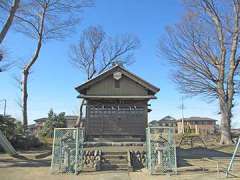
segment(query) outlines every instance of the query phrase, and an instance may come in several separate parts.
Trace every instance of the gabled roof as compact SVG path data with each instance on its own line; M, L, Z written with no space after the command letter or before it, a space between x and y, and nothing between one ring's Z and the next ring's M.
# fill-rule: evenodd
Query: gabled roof
M44 122L48 119L45 117L44 118L40 118L35 120L34 121L38 123L43 122Z
M150 122L149 123L149 124L154 126L155 125L159 125L161 123L176 123L176 119L170 116L166 116L161 119L159 120L154 120Z
M73 115L66 115L65 118L66 121L75 121L78 117L79 116ZM41 118L34 120L36 123L41 123L47 121L48 118L46 117L42 117L44 118Z
M143 87L151 91L155 94L156 93L160 90L159 88L151 84L134 74L130 72L121 66L122 65L117 64L108 70L102 73L90 80L89 80L86 82L75 88L78 92L82 94L82 93L92 85L107 77L114 72L118 70L119 71L124 75L141 85Z
M176 121L176 119L168 115L169 116L166 116L159 120L159 122L167 121L171 122L172 120L172 122Z
M206 117L190 117L188 118L184 118L184 121L216 121L218 120ZM176 120L178 121L182 121L182 119L178 119L180 120Z

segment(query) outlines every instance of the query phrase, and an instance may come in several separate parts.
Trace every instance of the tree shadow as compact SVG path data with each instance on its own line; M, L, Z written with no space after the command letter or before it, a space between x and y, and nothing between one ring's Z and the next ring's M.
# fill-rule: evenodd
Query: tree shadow
M30 159L22 155L18 154L15 154L10 156L13 157L17 159L26 160L30 160Z
M188 163L187 160L186 160L182 158L177 156L177 167L185 167L192 166L192 164Z
M47 157L51 155L52 155L52 151L47 151L49 152L45 152L35 156L36 159L42 159Z
M17 167L49 167L51 163L51 160L49 159L43 159L39 160L31 159L25 156L18 154L14 155L11 155L12 158L1 158L0 164L0 168Z
M232 157L232 153L228 153L220 151L214 149L210 149L201 147L195 147L193 148L185 149L181 148L177 148L176 150L177 152L177 156L182 157L186 159L191 159L208 158L227 158Z

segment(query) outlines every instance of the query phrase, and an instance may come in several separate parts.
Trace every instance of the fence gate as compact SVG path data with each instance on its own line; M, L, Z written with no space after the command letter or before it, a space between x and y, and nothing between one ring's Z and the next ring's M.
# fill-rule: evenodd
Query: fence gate
M172 173L176 173L177 171L176 158L176 149L174 137L175 129L171 127L149 127L146 129L147 153L147 166L150 172L150 174L159 174Z
M84 134L83 129L79 128L55 128L54 130L54 134L53 145L52 154L51 171L54 172L74 173L76 174L82 169L83 161L83 150Z

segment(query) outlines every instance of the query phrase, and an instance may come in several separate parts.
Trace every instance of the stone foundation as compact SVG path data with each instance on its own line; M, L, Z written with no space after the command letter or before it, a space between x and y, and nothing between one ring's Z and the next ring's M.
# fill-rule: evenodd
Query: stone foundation
M83 158L83 171L98 171L102 170L101 166L104 162L103 153L101 150L93 150L89 151L84 151ZM138 170L143 168L146 167L147 157L146 152L144 151L134 151L132 150L128 152L128 156L127 161L131 161L129 163L129 168L131 168L134 170Z
M83 170L90 171L96 171L101 170L101 158L102 154L101 150L94 150L90 151L84 151L83 158Z

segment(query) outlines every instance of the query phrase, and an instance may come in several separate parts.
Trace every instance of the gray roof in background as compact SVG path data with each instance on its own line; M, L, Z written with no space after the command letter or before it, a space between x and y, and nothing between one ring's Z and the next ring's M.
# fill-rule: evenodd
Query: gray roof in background
M46 118L40 118L33 121L37 122L44 122L48 119Z
M78 116L74 115L66 115L65 117L66 121L70 121L77 120ZM33 121L37 122L44 122L48 119L45 117L44 118L40 118Z
M164 122L162 121L167 122L174 122L177 120L171 116L166 116L161 119L159 120L154 120L149 123L153 122L151 123Z
M176 119L170 116L166 116L161 119L159 120L154 120L148 123L151 125L158 125L158 124L163 122L172 123L176 123Z
M166 116L161 119L159 120L154 120L148 123L151 124L157 124L161 122L166 122L170 123L173 122L182 121L182 119L180 119L176 120L176 119L170 116ZM184 118L184 121L218 121L218 120L206 117L191 117L187 118Z
M161 119L158 121L176 121L176 119L174 117L170 116L166 116Z
M191 117L187 118L184 118L184 121L218 121L218 120L206 117ZM182 121L182 119L178 119L177 121Z

